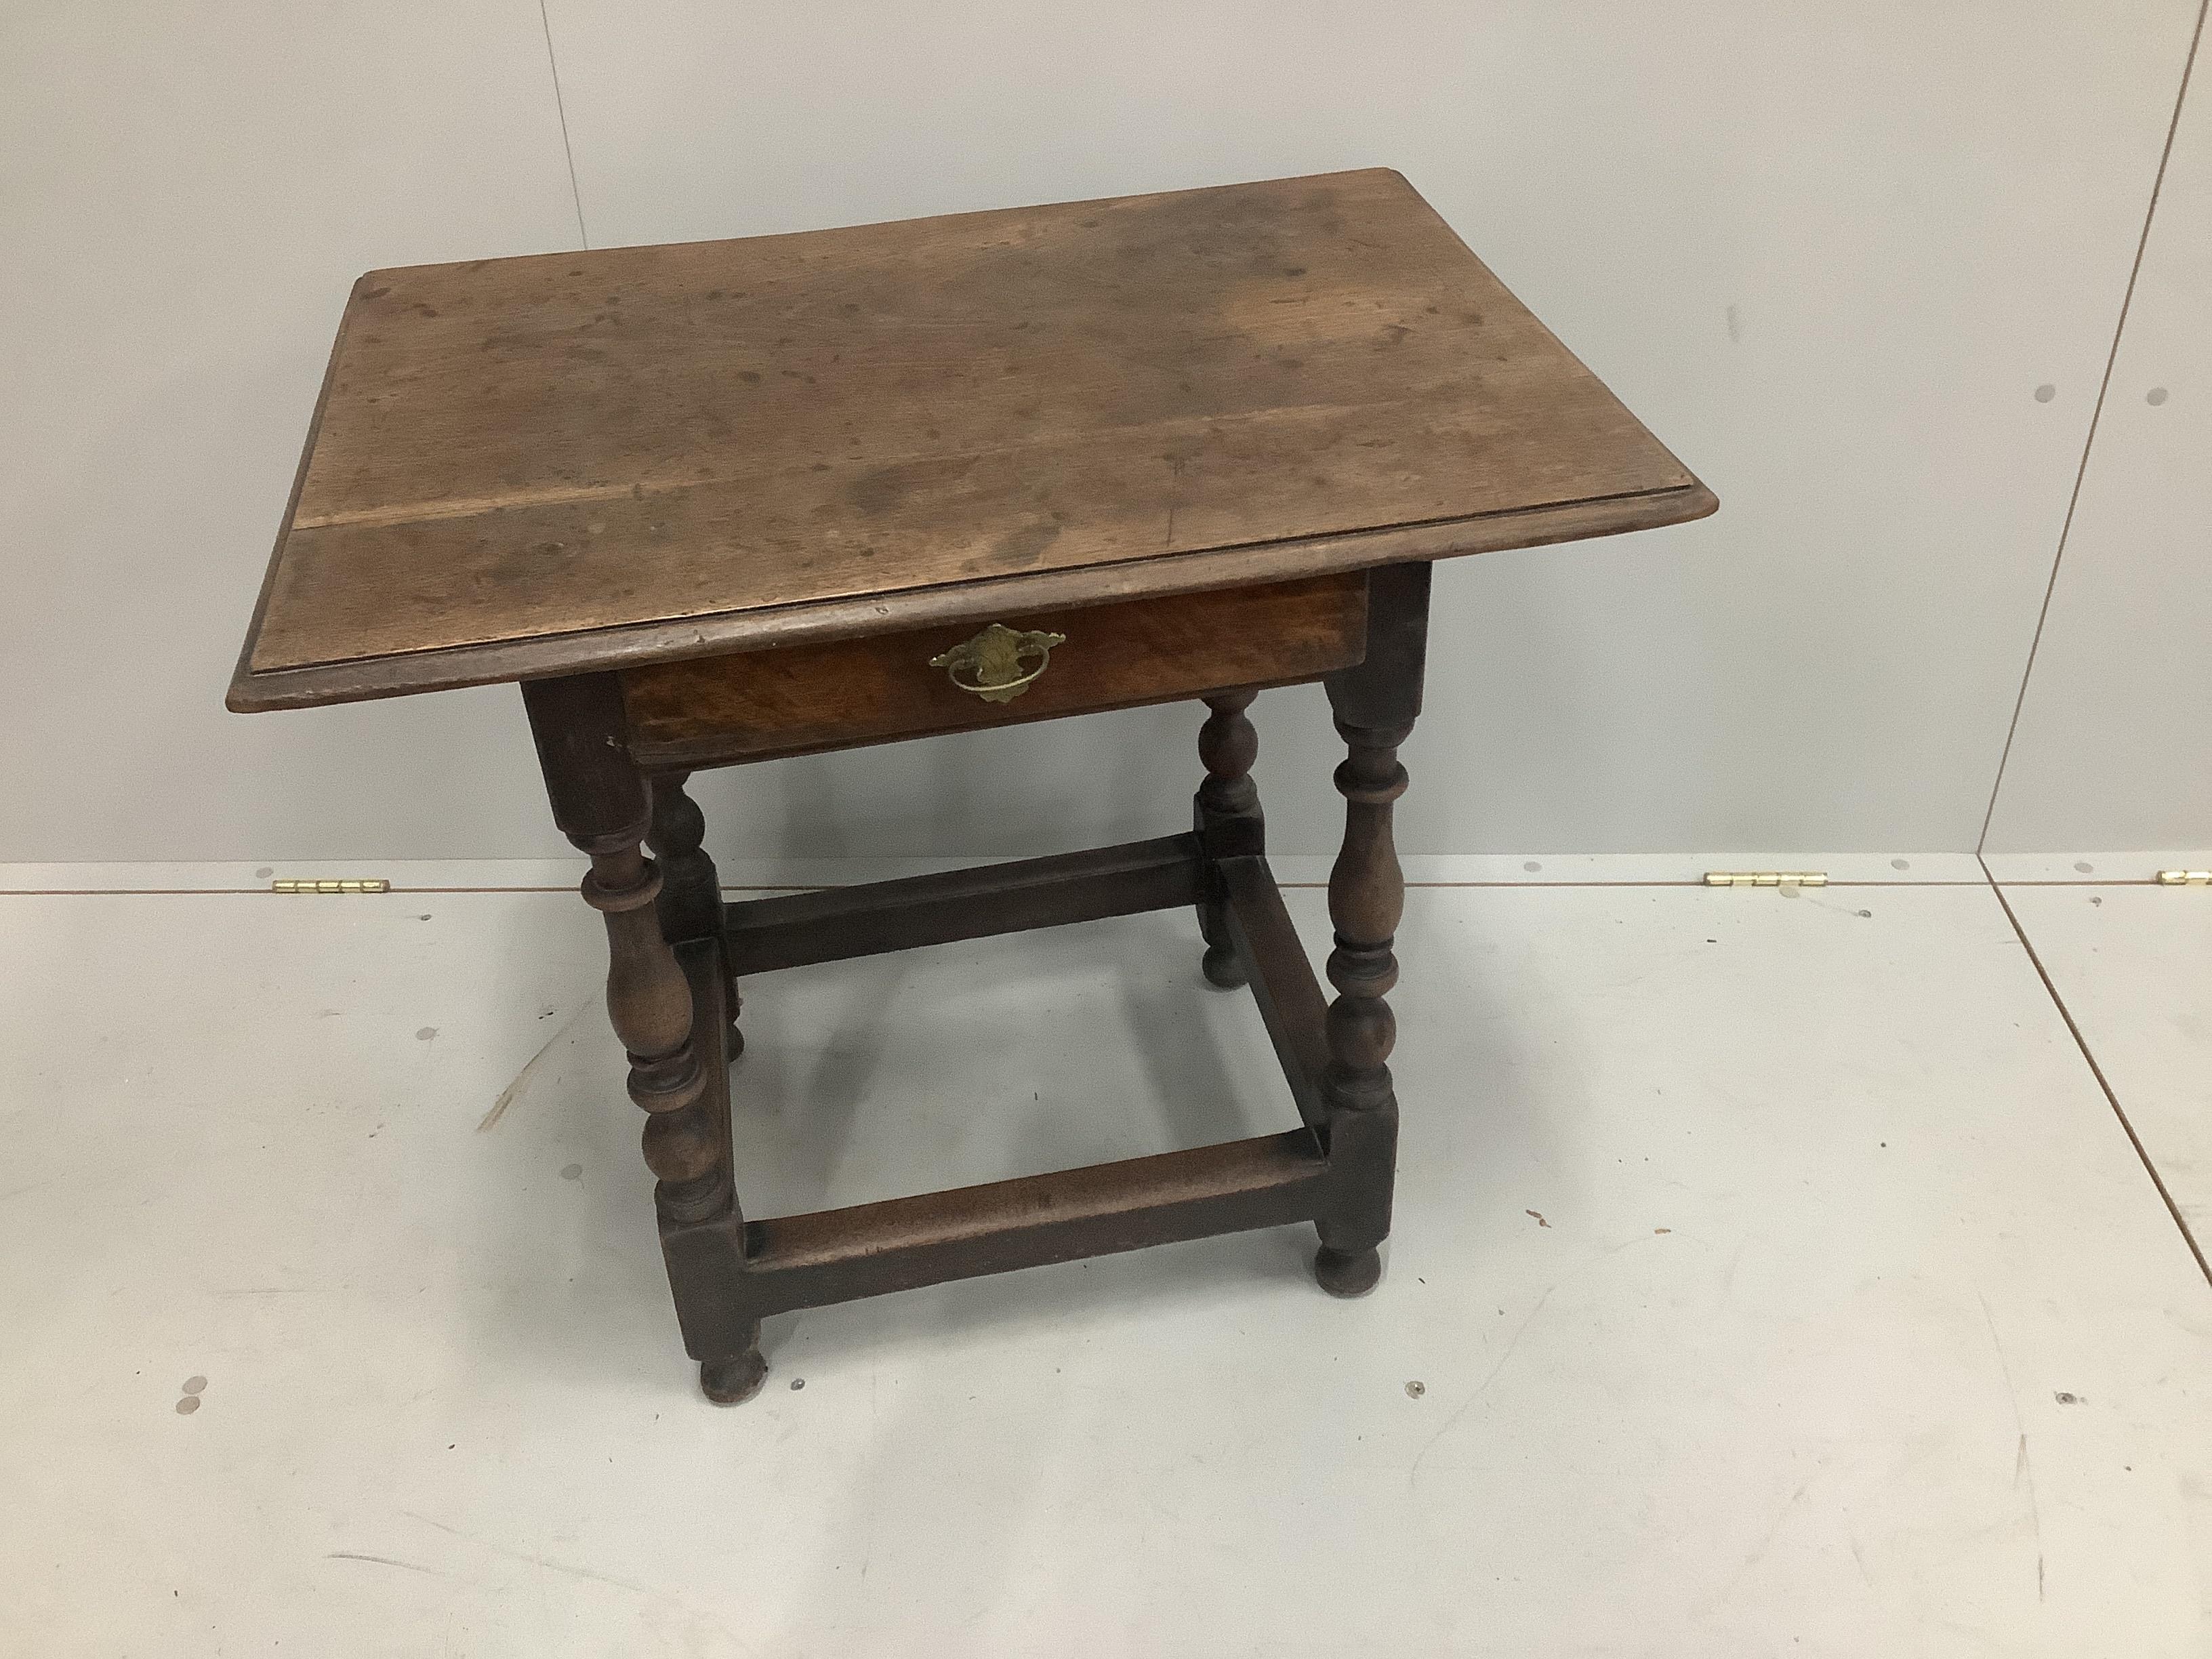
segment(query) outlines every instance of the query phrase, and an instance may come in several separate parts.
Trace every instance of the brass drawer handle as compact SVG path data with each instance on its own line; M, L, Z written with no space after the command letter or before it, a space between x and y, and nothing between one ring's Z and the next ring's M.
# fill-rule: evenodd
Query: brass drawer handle
M1052 649L1067 641L1065 635L1044 630L1015 631L994 622L967 641L929 659L928 666L945 669L952 685L990 702L1003 703L1018 696L1045 672ZM1034 658L1036 665L1023 672L1024 659Z

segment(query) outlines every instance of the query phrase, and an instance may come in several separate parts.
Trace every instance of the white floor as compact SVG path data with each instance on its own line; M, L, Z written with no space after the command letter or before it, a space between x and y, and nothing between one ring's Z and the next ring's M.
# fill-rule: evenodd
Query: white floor
M768 1389L735 1411L704 1404L675 1340L619 1059L599 1004L599 922L570 893L474 890L305 900L233 891L0 896L0 1652L26 1655L884 1655L2200 1656L2212 1650L2212 1287L1994 890L1976 879L1767 891L1560 884L1417 888L1401 941L1401 1183L1388 1277L1365 1301L1334 1303L1305 1276L1306 1229L1252 1235L922 1291L770 1322ZM1174 913L764 977L748 987L749 1051L736 1070L749 1209L772 1214L1261 1132L1294 1121L1249 999L1203 990L1190 918ZM2212 1227L2212 892L2094 883L2005 893L2180 1212ZM0 886L246 886L169 870ZM1311 945L1327 939L1319 893L1290 899Z

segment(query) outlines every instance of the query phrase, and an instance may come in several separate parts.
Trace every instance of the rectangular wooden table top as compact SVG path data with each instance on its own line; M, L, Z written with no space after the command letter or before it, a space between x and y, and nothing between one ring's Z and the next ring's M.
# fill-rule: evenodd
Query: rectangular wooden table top
M242 710L337 702L865 635L989 613L1184 592L1649 527L1711 512L1713 496L1504 289L1398 173L1371 171L733 240L544 255L370 272L354 289L229 703Z

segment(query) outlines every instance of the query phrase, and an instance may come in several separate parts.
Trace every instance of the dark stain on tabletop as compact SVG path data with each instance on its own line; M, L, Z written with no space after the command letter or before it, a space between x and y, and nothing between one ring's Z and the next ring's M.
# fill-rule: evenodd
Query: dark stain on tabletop
M1061 533L1059 523L1040 520L1010 532L995 543L991 557L995 565L1021 568L1035 564Z

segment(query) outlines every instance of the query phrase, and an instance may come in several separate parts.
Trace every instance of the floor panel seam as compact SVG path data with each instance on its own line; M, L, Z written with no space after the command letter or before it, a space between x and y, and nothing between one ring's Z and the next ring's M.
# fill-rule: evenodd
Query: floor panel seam
M2212 1283L2212 1265L2156 1167L2075 1019L2001 886L1992 875L1988 884L2118 1121L2124 1132L2145 1171L2208 1283Z

